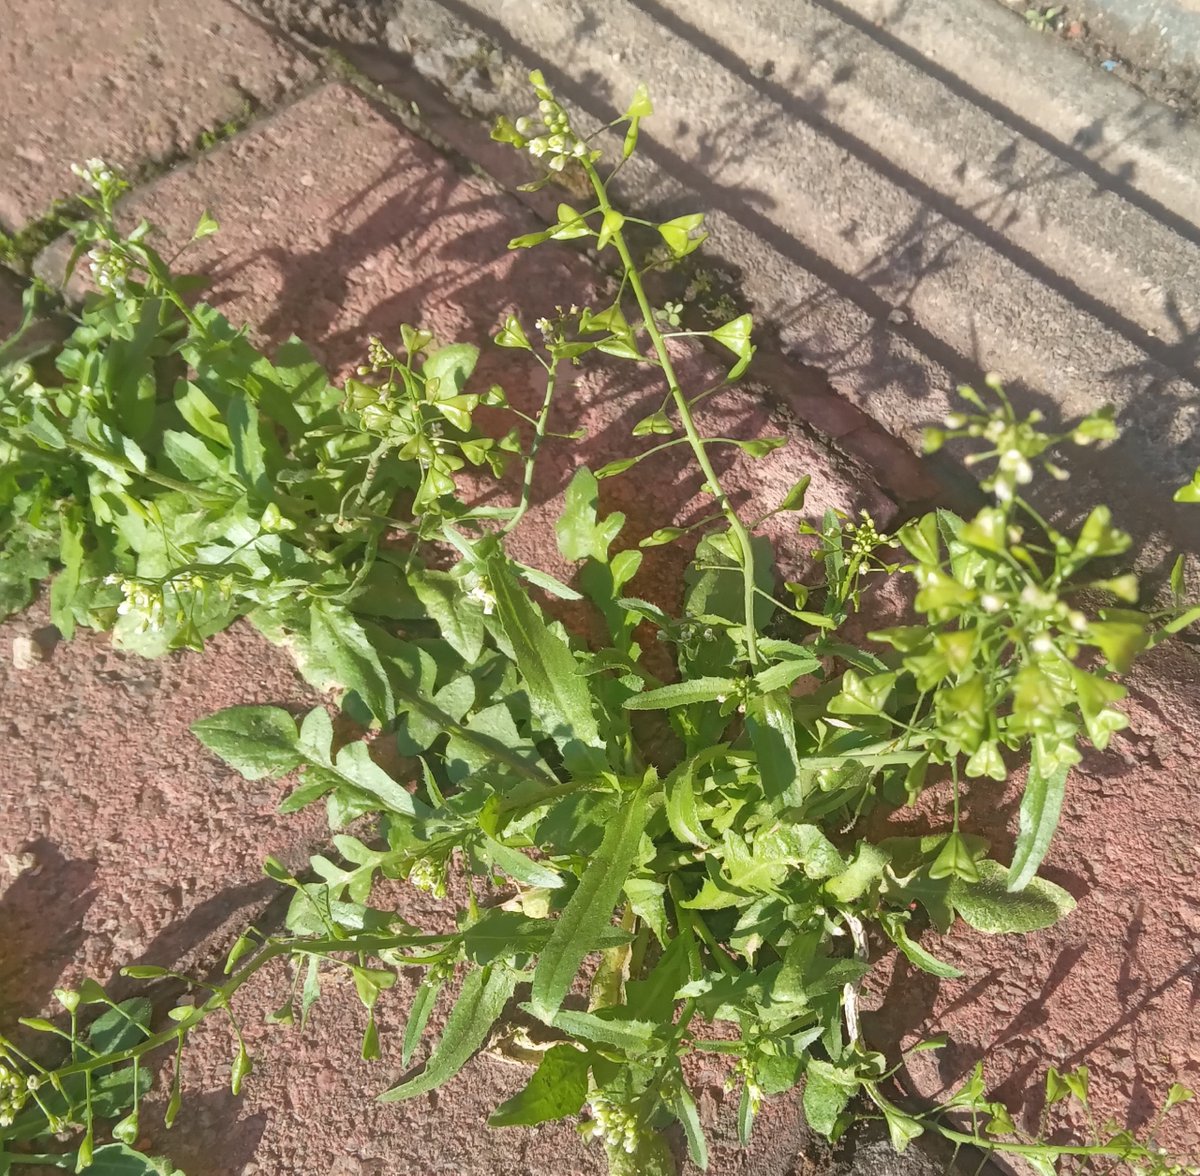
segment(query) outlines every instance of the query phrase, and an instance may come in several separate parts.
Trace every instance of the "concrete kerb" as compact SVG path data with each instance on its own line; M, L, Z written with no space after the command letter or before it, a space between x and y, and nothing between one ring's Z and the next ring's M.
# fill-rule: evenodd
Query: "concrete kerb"
M1039 505L1061 517L1078 515L1119 485L1117 521L1135 533L1149 567L1175 550L1200 548L1200 529L1169 497L1200 460L1200 404L1190 279L1200 244L1200 134L1097 71L1053 40L1016 26L1025 72L1009 68L1015 22L991 0L979 0L953 19L933 0L887 5L878 0L806 0L798 9L771 4L620 2L584 21L575 7L540 3L520 14L497 0L403 0L389 28L391 48L409 60L408 94L416 72L449 91L454 103L484 120L528 106L525 72L531 65L570 59L571 69L546 68L562 95L597 123L611 118L645 72L645 56L625 46L653 44L659 115L643 128L643 151L622 174L628 205L670 213L704 207L718 245L740 261L744 289L759 320L777 324L783 351L826 377L836 393L915 449L922 429L948 411L954 385L998 369L1025 408L1039 407L1053 423L1113 402L1124 429L1122 441L1102 452L1072 454L1072 483L1043 492ZM374 75L380 57L354 49L355 60Z
M1088 55L1095 64L1161 103L1192 118L1200 112L1200 4L1195 0L1072 0L1062 17L1059 31L1073 46ZM1020 17L1027 7L1025 0L1002 0Z

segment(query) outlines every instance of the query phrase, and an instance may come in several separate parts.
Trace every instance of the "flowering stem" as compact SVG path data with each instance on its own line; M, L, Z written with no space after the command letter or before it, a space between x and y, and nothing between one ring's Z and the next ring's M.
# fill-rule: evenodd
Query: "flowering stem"
M653 310L621 229L617 227L610 237L621 259L629 286L635 296L643 318L643 324L653 346L690 446L706 482L706 487L717 503L740 547L748 660L753 668L759 661L756 628L754 622L754 604L756 585L753 548L749 534L721 486L706 450L705 442L695 425L688 399L681 390L663 335L655 324ZM605 215L613 210L604 184L592 164L582 159L583 167L596 193L600 209Z

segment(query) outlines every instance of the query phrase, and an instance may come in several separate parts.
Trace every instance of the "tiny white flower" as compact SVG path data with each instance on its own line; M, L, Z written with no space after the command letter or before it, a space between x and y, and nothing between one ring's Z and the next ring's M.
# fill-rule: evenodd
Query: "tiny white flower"
M994 593L984 593L980 598L980 604L984 611L990 614L998 613L1003 607L1003 599Z

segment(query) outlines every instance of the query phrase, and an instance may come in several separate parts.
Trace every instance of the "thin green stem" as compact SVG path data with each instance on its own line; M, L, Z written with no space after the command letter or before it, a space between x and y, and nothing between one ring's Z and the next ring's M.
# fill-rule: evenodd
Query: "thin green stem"
M720 484L692 415L689 403L681 388L663 336L655 324L653 310L622 231L618 229L612 233L612 242L619 254L643 318L643 325L650 339L667 382L689 444L706 482L706 486L725 516L741 550L748 657L751 667L756 667L760 661L754 619L755 573L753 549L750 536ZM592 165L584 161L584 168L596 194L600 210L606 214L613 210L604 183Z
M514 514L501 530L503 534L511 533L524 517L531 503L533 481L537 457L546 433L546 427L556 385L557 375L558 359L554 359L547 368L547 378L544 397L538 416L533 422L534 434L528 455L525 460L523 479L519 503Z

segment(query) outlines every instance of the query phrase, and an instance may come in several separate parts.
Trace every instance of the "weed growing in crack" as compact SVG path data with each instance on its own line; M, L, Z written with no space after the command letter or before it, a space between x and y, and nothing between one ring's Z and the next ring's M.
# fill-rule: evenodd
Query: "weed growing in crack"
M269 858L265 873L293 894L283 928L240 936L220 977L189 978L143 964L125 974L187 993L157 1029L144 1002L114 1003L92 982L59 996L68 1021L26 1020L42 1044L0 1039L0 1170L38 1161L85 1171L103 1155L130 1173L170 1172L170 1163L138 1154L138 1101L158 1052L175 1053L167 1123L181 1108L180 1058L191 1034L276 958L288 961L293 991L271 1019L303 1024L331 971L350 975L365 1011L362 1058L383 1055L374 1011L404 968L423 973L398 1052L406 1076L379 1097L390 1103L428 1093L490 1048L535 1065L525 1087L491 1115L497 1128L569 1119L605 1149L612 1173L665 1174L677 1168L663 1129L678 1122L692 1161L705 1168L709 1149L688 1077L697 1055L725 1063L745 1141L764 1099L799 1089L809 1126L834 1140L862 1113L882 1117L898 1150L927 1130L1055 1172L1060 1161L1104 1161L1156 1176L1196 1171L1163 1157L1152 1138L1098 1125L1088 1142L1064 1145L1024 1134L986 1089L982 1065L939 1107L903 1106L890 1081L899 1061L874 1050L859 1021L859 988L880 953L893 947L933 976L957 977L929 942L959 917L983 934L1033 932L1070 913L1071 896L1039 876L1079 746L1102 746L1124 725L1119 678L1139 652L1200 616L1184 609L1181 565L1171 613L1137 609L1137 581L1096 567L1130 546L1101 506L1072 534L1049 525L1022 495L1057 446L1107 441L1115 427L1099 412L1058 437L1017 415L994 380L995 407L964 387L967 408L929 438L977 440L994 501L969 520L938 510L885 535L868 516L797 524L817 538L821 585L779 584L763 522L805 508L805 478L760 519L743 519L720 483L712 453L724 445L760 460L787 438L705 437L693 411L744 373L754 352L748 313L701 331L684 330L678 305L653 306L637 258L644 239L681 260L704 241L699 213L655 224L618 208L603 170L602 131L621 129L620 168L652 107L643 89L611 127L585 134L535 73L536 115L498 125L495 136L528 153L588 193L511 248L582 239L618 258L620 279L610 303L567 307L529 327L510 315L493 338L545 375L542 407L524 414L473 377L478 350L405 325L395 345L374 338L356 377L337 389L295 340L269 359L170 272L142 225L122 236L113 220L120 179L99 167L75 254L91 253L98 287L54 365L11 363L0 378L0 607L13 612L48 574L54 623L111 629L115 643L148 656L194 647L241 615L291 650L308 681L338 690L359 737L339 741L324 706L298 720L277 706L234 706L193 725L203 745L248 779L297 777L284 811L325 803L331 844L298 873ZM525 521L544 439L573 435L558 394L571 367L600 359L639 364L662 377L662 403L631 429L640 451L572 478L556 534L562 556L578 566L575 588L513 559L505 542ZM698 525L668 519L636 548L620 544L625 517L602 509L602 484L676 446L689 454L713 508ZM960 791L994 786L1020 759L1030 762L1014 859L1002 863L960 821ZM840 634L870 581L893 575L916 582L915 621L853 644ZM635 595L644 548L681 541L698 530L681 613ZM938 777L950 782L944 821L924 836L871 839L862 820L873 808L909 804ZM430 932L379 899L381 880L405 881L454 908L453 930ZM713 387L689 388L677 376L676 351L698 338L721 345L730 366ZM590 649L542 611L545 596L590 601L608 639ZM468 467L496 477L514 464L520 488L509 506L463 501L457 479ZM1050 1073L1048 1101L1088 1103L1087 1073ZM386 739L414 770L396 779L371 754ZM439 1039L425 1046L430 1014L444 990L454 1003ZM235 1020L234 1092L253 1068ZM669 674L657 676L645 651L648 639L671 652ZM481 431L481 407L509 414L513 429ZM1181 1085L1166 1094L1164 1114L1191 1097ZM102 1011L85 1031L80 1010Z

